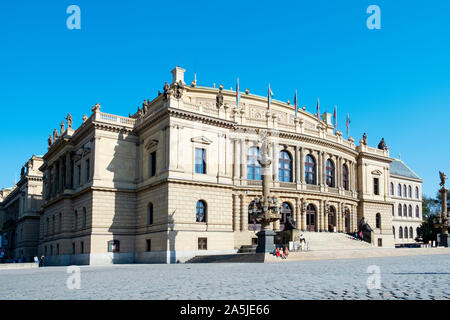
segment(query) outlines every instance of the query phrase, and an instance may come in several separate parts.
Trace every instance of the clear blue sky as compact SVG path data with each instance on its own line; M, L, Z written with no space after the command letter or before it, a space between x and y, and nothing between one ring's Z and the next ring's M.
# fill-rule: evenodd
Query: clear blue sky
M153 99L166 81L171 81L170 70L178 64L186 69L186 82L191 83L195 71L199 85L224 84L225 88L236 85L236 77L240 77L240 87L265 96L269 81L278 101L293 100L294 91L298 89L300 103L313 113L318 96L323 110L331 111L337 103L340 130L345 132L345 117L349 112L351 120L351 134L357 141L365 131L370 145L375 146L383 136L395 158L400 153L405 163L424 179L424 194L435 195L439 183L438 170L450 172L450 1L379 1L224 1L113 1L59 0L48 1L1 1L0 6L0 131L1 156L0 161L0 188L12 186L21 167L32 154L42 155L46 152L48 136L69 111L74 117L74 124L77 128L84 113L90 115L90 107L98 101L104 112L125 115L134 112L143 99ZM66 7L76 3L81 9L81 30L69 30L66 26ZM381 30L369 30L366 26L367 6L377 4L381 10Z

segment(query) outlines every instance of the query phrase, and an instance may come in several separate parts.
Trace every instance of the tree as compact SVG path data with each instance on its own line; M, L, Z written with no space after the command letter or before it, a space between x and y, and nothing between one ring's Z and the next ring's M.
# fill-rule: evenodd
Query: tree
M432 241L437 241L437 234L441 232L440 228L435 228L436 223L441 214L441 196L439 192L434 199L423 195L422 201L422 205L423 221L417 231L416 241L427 243L431 240Z

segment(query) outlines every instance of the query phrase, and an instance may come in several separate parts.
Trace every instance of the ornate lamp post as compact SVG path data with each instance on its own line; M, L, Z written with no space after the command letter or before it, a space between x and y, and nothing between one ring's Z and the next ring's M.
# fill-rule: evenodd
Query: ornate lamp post
M272 252L275 248L274 241L274 237L276 234L270 227L270 223L281 219L280 208L277 197L271 196L270 191L271 173L270 166L272 162L269 155L269 144L267 140L267 132L262 138L261 157L258 161L262 168L262 197L256 198L252 201L249 207L249 213L255 222L260 223L262 230L257 233L258 239L258 244L255 252Z
M439 220L438 227L441 227L441 232L438 246L450 247L450 239L448 233L450 214L447 209L447 194L448 190L445 188L445 184L446 176L443 172L439 172L440 177L441 181L440 186L442 187L439 191L441 194L441 216Z

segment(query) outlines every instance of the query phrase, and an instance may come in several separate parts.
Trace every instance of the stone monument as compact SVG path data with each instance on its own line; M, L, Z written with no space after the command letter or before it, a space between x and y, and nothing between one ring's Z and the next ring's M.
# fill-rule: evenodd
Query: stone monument
M270 170L272 161L269 155L269 148L268 135L266 131L260 133L262 135L261 158L257 161L260 163L262 171L262 197L253 200L249 207L249 213L252 217L254 221L261 224L261 231L257 233L258 241L256 251L258 253L272 252L275 250L274 237L276 234L271 227L271 223L281 219L280 210L280 206L276 197L270 195L271 170Z
M447 195L448 189L445 188L445 180L447 179L445 173L439 172L441 182L440 183L441 188L439 191L441 194L441 216L439 219L438 227L441 227L441 232L438 236L438 246L450 247L450 239L448 233L449 222L450 214L447 207Z

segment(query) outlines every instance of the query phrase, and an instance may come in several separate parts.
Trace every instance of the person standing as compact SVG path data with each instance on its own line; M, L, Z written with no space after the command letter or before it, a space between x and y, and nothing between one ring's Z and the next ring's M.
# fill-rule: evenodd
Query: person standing
M39 262L39 267L44 267L45 266L44 261L45 263L45 257L46 256L42 255Z

